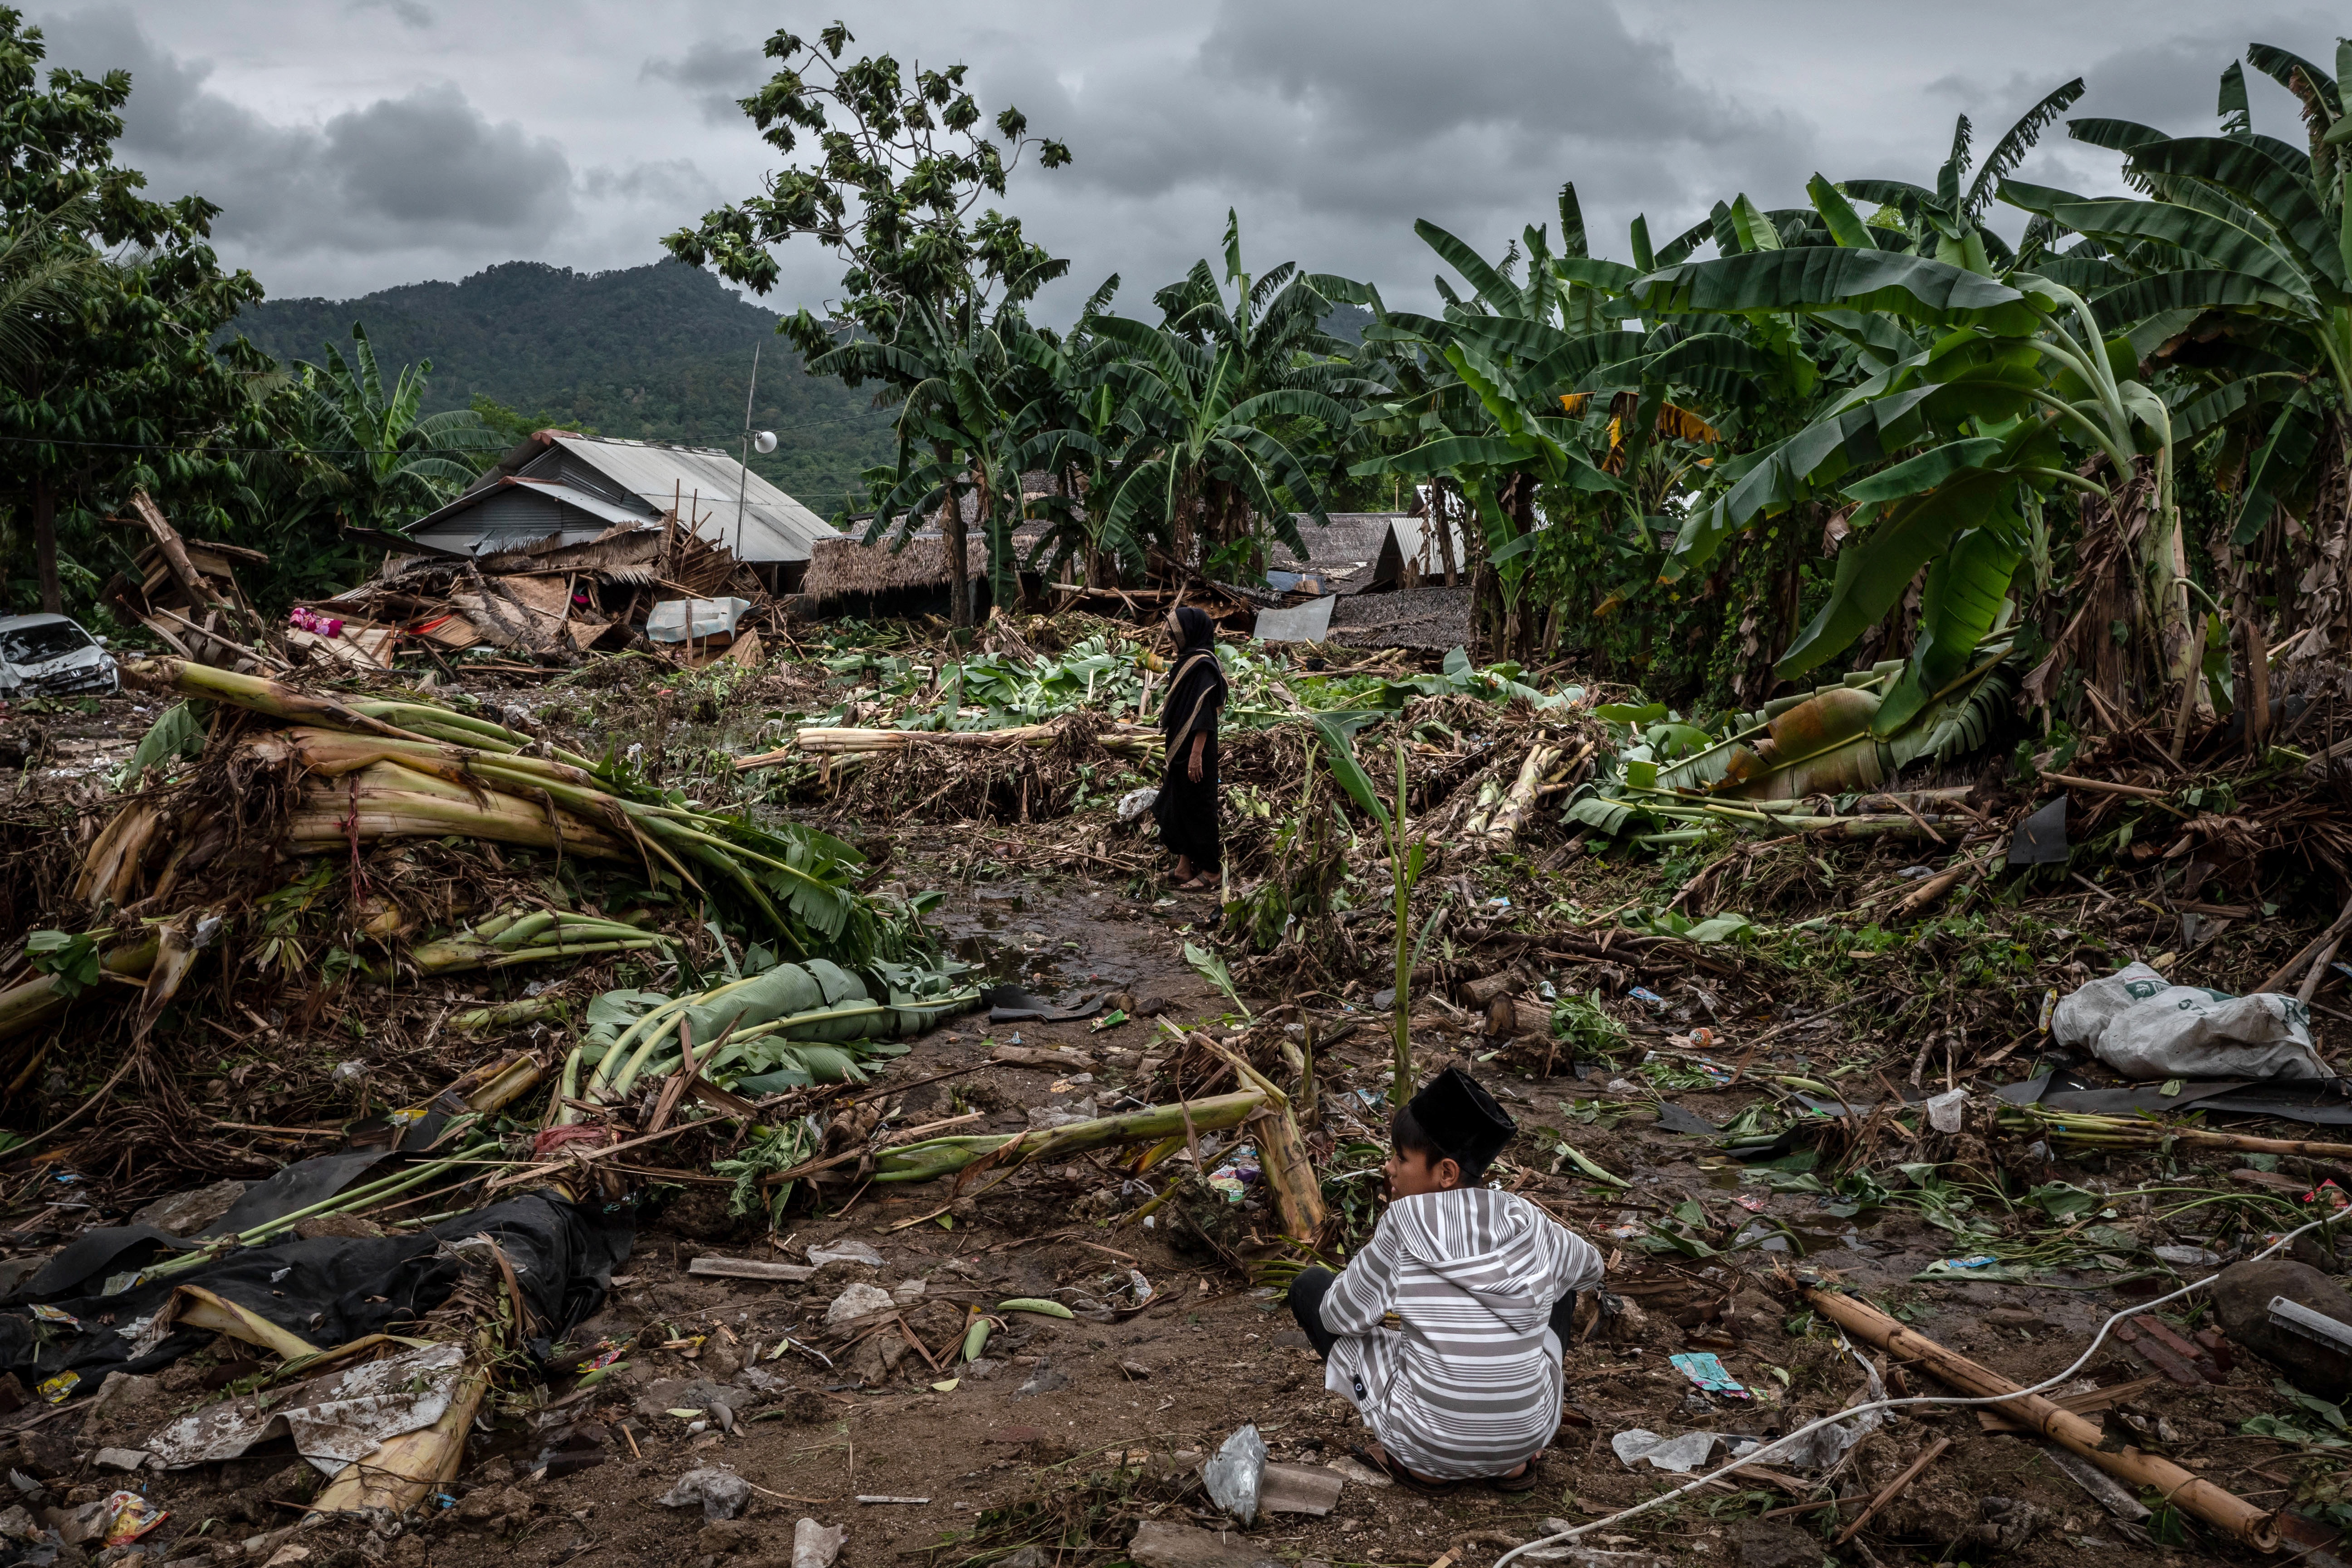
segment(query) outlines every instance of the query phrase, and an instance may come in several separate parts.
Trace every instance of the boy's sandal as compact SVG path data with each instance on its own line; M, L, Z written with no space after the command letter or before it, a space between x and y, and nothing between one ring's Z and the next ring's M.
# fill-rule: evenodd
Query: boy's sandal
M1496 1491L1508 1495L1521 1494L1533 1491L1542 1484L1541 1470L1542 1455L1538 1455L1529 1459L1516 1475L1489 1478L1489 1483Z
M1392 1480L1412 1490L1428 1495L1444 1495L1454 1491L1460 1483L1450 1481L1433 1481L1419 1477L1386 1453L1381 1445L1374 1444L1350 1448L1352 1457L1390 1477Z

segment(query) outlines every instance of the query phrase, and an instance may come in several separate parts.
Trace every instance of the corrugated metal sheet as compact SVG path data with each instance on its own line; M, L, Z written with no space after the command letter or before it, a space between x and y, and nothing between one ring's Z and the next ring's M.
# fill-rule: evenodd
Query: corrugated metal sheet
M696 498L699 538L736 551L738 488L744 493L739 559L754 563L806 562L815 542L842 536L809 509L719 449L683 447L544 431L507 455L499 472L485 476L458 498L417 523L411 536L437 549L476 553L483 547L506 548L518 538L505 521L488 525L478 514L488 507L518 512L529 510L510 499L519 488L560 498L586 518L541 508L531 538L560 531L590 539L589 520L651 524L677 502Z
M650 504L657 514L668 510L677 497L699 495L701 510L698 535L713 543L735 550L738 487L742 486L744 500L739 558L748 562L807 561L814 542L840 536L823 518L754 472L750 474L730 455L717 449L679 447L559 435L552 437L562 448Z
M432 549L477 555L509 550L555 535L564 544L583 543L597 539L615 524L646 527L653 521L635 509L627 508L575 486L510 478L441 510L418 526L410 537Z

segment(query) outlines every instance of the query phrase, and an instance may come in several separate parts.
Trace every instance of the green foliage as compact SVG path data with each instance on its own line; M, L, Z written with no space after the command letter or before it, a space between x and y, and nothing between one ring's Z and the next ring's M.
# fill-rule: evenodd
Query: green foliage
M107 931L74 933L47 930L32 932L26 941L26 953L34 971L54 976L55 989L70 999L100 983L103 973L97 942Z

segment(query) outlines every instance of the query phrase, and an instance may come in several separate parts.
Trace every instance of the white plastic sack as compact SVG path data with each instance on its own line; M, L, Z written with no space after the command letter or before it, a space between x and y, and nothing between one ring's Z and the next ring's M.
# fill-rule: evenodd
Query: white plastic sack
M2314 1051L2307 1006L2291 996L2265 993L2242 998L2205 989L2173 984L2149 965L2135 963L2111 975L2089 982L2058 1004L2052 1019L2052 1034L2061 1044L2085 1049L2127 1079L2158 1080L2175 1078L2318 1079L2331 1076Z
M677 599L656 602L647 616L646 637L656 643L676 643L733 633L740 616L751 607L751 603L738 596L715 599Z

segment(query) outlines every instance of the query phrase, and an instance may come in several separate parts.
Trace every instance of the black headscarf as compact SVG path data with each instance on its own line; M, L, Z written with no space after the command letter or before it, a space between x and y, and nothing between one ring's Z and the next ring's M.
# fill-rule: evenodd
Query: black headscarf
M1174 613L1183 643L1175 658L1175 674L1160 717L1171 759L1196 731L1214 734L1215 714L1224 700L1227 684L1215 653L1213 623L1202 610L1189 605L1177 608Z

